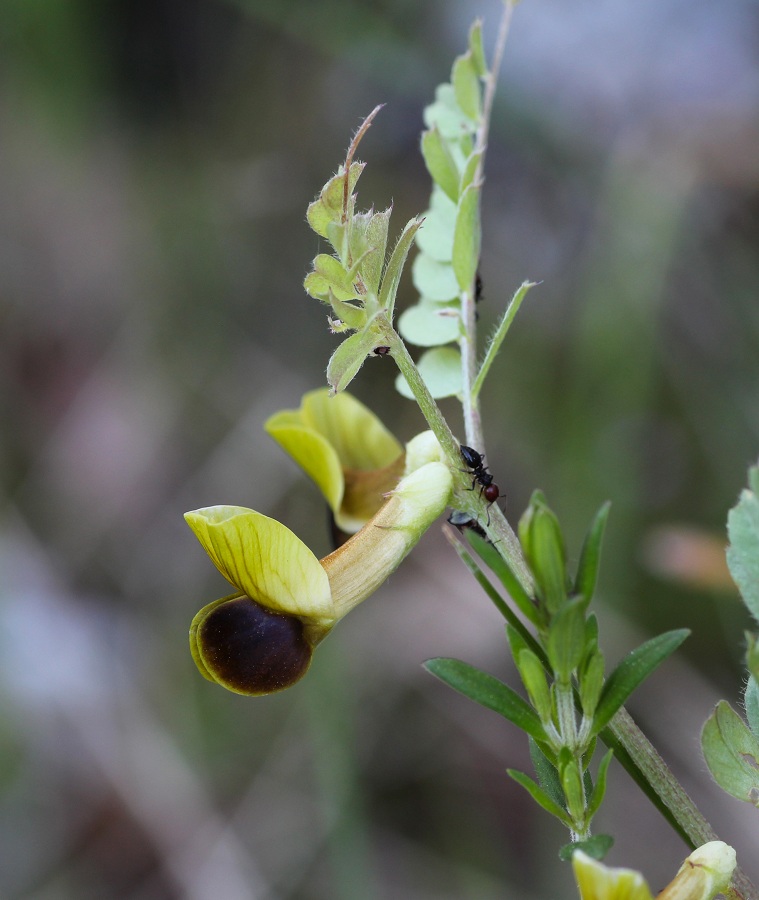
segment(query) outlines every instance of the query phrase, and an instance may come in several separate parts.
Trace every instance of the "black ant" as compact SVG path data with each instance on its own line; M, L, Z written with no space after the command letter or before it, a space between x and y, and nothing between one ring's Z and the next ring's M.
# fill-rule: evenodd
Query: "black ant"
M472 486L469 490L474 490L476 484L480 484L480 494L491 504L499 498L500 492L498 485L494 483L494 477L484 465L484 459L482 455L472 448L465 445L460 445L460 450L463 461L473 476Z
M447 519L448 523L457 528L459 532L463 534L467 530L471 530L478 534L482 538L487 538L485 531L479 523L467 513L462 511L453 510Z
M389 346L376 346L372 352L374 356L383 357L389 354L391 349Z

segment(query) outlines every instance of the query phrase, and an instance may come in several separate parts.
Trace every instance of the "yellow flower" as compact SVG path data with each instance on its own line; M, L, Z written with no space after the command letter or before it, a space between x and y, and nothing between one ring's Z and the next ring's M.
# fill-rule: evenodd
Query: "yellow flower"
M452 477L447 465L431 461L404 478L365 526L337 550L320 561L285 525L252 510L234 506L215 506L187 513L184 517L221 573L236 591L204 607L194 618L190 630L191 653L203 677L237 693L254 696L280 691L298 681L308 669L314 649L344 615L374 592L402 561L428 527L446 508L452 489Z
M695 850L684 862L673 881L657 896L657 900L710 900L728 887L736 862L736 855L733 848L718 840L706 844ZM609 868L578 850L573 855L572 860L581 900L654 900L649 888L642 874L633 870L621 868Z
M373 413L352 396L344 392L331 397L327 388L305 393L299 410L285 410L271 416L265 425L266 432L299 464L318 486L331 508L337 527L347 534L354 534L375 514L382 504L384 494L393 489L403 473L404 459L402 446Z

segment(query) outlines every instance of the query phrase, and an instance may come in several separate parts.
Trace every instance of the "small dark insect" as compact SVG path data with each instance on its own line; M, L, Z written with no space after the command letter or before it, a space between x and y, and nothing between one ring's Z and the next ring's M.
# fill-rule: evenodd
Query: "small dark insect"
M381 357L385 356L389 354L391 348L388 346L378 346L373 349L373 355Z
M486 539L486 533L480 524L466 512L453 510L447 519L448 523L456 527L462 534L467 530L471 530Z
M483 282L479 272L477 272L475 278L475 302L479 303L484 298L483 289Z
M466 466L474 471L483 471L483 457L479 452L468 446L464 445L460 445L460 449L461 455Z
M498 485L494 483L494 478L485 465L483 456L477 451L465 445L460 445L461 456L467 468L471 470L473 478L471 490L475 490L475 485L479 483L481 493L489 503L495 502L501 494Z

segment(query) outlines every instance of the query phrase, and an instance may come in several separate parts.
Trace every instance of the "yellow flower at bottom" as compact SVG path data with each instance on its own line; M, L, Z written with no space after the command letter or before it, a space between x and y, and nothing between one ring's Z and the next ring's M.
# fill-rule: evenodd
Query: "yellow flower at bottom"
M728 887L736 862L736 854L732 847L720 841L714 841L697 848L684 862L673 881L657 896L657 900L712 900L719 893ZM623 868L609 868L578 850L573 854L572 861L581 900L654 900L644 877L639 872Z
M235 589L235 593L206 605L194 618L190 630L191 653L201 673L208 679L234 692L254 696L282 690L297 682L307 671L314 648L344 615L374 592L397 567L432 522L443 512L451 496L452 478L448 467L439 462L428 463L403 479L371 520L338 550L320 560L284 525L252 510L234 506L215 506L186 513L186 520L218 569Z

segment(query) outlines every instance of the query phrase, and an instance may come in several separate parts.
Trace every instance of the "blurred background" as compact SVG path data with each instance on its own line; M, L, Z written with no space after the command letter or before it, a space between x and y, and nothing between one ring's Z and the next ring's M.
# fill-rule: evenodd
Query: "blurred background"
M315 491L261 431L265 418L321 384L333 344L322 309L300 286L320 243L305 224L305 207L340 163L354 128L378 102L388 103L362 144L361 206L395 204L394 229L425 208L430 188L418 151L423 109L465 45L470 20L480 14L492 44L500 8L498 2L313 0L4 0L0 19L0 897L65 900L478 898L573 898L571 872L556 856L566 837L504 774L507 766L530 770L525 742L512 726L445 689L420 668L431 655L463 657L515 685L499 616L464 573L436 527L398 573L322 645L307 679L287 693L255 701L231 695L199 677L186 646L190 617L226 588L181 518L183 511L219 502L250 506L284 521L320 555L328 551L325 510ZM535 487L543 488L565 525L573 561L590 517L605 498L613 501L599 601L603 646L611 663L656 631L688 625L693 635L629 707L755 879L759 845L756 814L712 786L697 744L701 725L720 695L738 705L745 614L722 564L725 518L759 452L759 7L754 0L697 3L680 0L525 0L516 11L501 78L487 163L480 321L484 335L521 281L536 280L485 388L487 456L515 522ZM655 892L671 878L687 851L615 765L599 827L617 838L609 862L642 868ZM392 362L369 359L351 389L407 440L423 426L414 406L394 394ZM401 309L415 300L407 279L398 298Z

